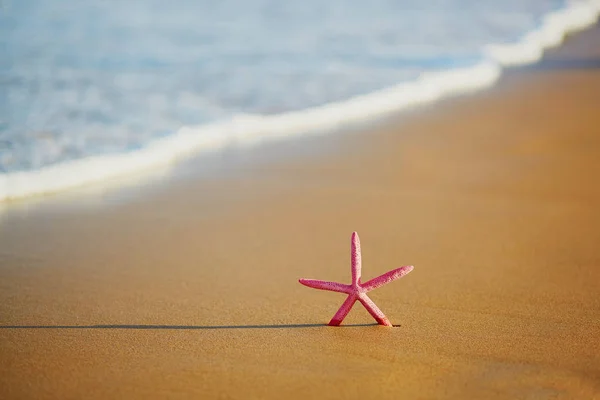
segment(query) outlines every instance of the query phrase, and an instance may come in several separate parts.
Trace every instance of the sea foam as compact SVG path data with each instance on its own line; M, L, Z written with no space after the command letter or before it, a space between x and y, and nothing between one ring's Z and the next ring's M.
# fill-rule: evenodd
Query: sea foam
M475 91L491 86L498 80L503 67L533 63L541 59L544 49L560 44L566 34L577 31L594 24L600 13L600 0L575 2L562 9L545 15L539 28L529 32L518 42L510 44L493 44L485 46L483 60L472 66L436 72L423 73L415 80L345 100L303 110L271 115L239 114L227 120L198 126L187 126L168 136L151 141L141 148L124 153L94 156L57 163L33 170L0 173L0 201L55 192L167 165L173 162L203 151L217 150L234 145L241 146L254 144L258 142L333 131L358 123L369 122L404 109L435 101L443 97Z

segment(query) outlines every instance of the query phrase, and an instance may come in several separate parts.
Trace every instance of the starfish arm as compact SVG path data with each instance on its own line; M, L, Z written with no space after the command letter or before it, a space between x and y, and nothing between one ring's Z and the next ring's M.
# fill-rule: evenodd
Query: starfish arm
M404 266L388 272L380 276L370 280L361 285L367 292L380 287L392 281L400 278L412 271L414 267L412 266Z
M333 326L339 326L343 320L347 315L349 313L357 298L354 294L350 294L344 302L331 320L328 325Z
M383 313L367 295L364 294L358 298L358 299L378 323L378 324L391 327L392 325L391 323Z
M299 282L304 285L316 289L332 291L336 292L349 293L351 286L335 282L331 282L319 280L309 279L300 279Z
M357 232L353 232L351 239L351 264L352 284L356 285L360 282L362 265L361 262L361 255L360 240Z

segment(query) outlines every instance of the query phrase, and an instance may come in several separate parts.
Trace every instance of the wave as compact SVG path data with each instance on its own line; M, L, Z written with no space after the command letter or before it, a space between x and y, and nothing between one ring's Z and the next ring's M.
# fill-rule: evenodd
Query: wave
M249 145L257 142L332 131L358 123L366 123L407 108L433 102L444 97L471 92L492 86L500 77L503 67L534 63L541 58L545 49L559 45L566 34L583 29L596 23L600 13L600 0L591 0L586 2L572 3L565 8L545 15L539 28L528 33L518 43L506 44L492 44L485 47L483 59L474 66L437 72L423 73L418 79L347 100L304 110L266 116L247 114L238 115L229 120L195 127L183 127L173 134L150 142L142 148L130 152L76 159L44 167L36 170L12 172L0 174L0 201L12 200L31 196L51 193L167 165L200 152L220 149L233 145Z

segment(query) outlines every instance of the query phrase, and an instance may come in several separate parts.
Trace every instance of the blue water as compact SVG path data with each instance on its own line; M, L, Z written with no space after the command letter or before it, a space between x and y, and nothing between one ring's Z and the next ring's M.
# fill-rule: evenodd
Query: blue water
M525 34L539 27L545 14L568 5L562 0L397 0L306 0L298 3L269 0L172 0L0 0L0 175L23 171L31 171L66 161L100 155L125 153L142 148L152 140L174 134L179 128L229 120L240 115L271 115L323 105L417 79L422 73L468 67L486 59L485 45L518 42Z

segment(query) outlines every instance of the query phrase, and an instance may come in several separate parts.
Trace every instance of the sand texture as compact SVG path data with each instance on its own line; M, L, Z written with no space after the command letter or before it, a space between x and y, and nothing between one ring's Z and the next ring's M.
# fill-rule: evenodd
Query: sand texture
M600 29L595 28L573 38L538 65L509 72L494 89L400 115L397 121L367 130L264 145L251 149L231 149L181 165L171 178L115 190L81 192L10 204L0 211L0 399L133 399L166 398L221 399L600 399L600 43ZM410 274L368 294L397 328L379 327L358 302L340 328L324 326L343 302L344 295L302 287L299 277L350 283L350 232L361 234L364 281L405 264L416 266Z

